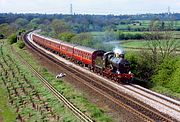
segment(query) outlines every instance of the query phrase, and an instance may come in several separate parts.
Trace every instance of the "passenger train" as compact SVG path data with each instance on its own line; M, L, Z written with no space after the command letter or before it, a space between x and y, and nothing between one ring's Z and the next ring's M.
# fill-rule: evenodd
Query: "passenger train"
M116 82L130 82L134 77L134 76L130 71L130 63L126 60L124 56L125 56L124 52L120 50L120 51L115 52L111 51L110 52L106 52L102 50L94 49L76 44L69 43L64 41L48 37L46 37L36 33L37 32L32 32L32 38L34 42L46 49L51 51L56 54L84 67L86 67L96 73L106 77Z

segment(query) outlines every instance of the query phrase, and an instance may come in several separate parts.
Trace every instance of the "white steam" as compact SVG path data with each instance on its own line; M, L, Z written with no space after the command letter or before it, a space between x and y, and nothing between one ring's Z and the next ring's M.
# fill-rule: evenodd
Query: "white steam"
M116 54L125 54L124 50L122 48L116 47L113 49L113 52Z

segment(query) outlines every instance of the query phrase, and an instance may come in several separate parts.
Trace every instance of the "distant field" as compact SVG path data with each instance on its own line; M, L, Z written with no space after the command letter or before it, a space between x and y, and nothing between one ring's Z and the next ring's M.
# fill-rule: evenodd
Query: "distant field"
M142 48L146 46L147 41L143 40L129 40L127 41L123 41L122 44L119 45L122 47L129 47L138 48Z
M120 43L120 46L126 48L124 47L135 48L147 48L147 41L145 40L129 40L127 41L123 41L121 45ZM180 39L177 39L176 42L175 42L179 50L180 48Z
M151 20L134 20L141 23L136 23L124 24L120 24L116 26L118 30L144 30L142 29L147 30L148 29L150 24ZM174 29L180 29L180 21L175 21L174 24ZM166 24L170 22L168 21L164 21L165 25L168 25Z

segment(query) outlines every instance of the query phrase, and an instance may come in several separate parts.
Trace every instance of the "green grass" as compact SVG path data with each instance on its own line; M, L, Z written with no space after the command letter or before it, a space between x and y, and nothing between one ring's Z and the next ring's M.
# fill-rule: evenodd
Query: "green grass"
M175 98L176 98L180 99L180 93L174 92L168 88L158 85L154 86L152 89L151 87L152 90L165 95L168 96Z
M15 112L13 107L9 104L8 97L6 96L8 96L6 88L5 88L3 83L2 76L0 76L0 117L2 117L4 122L11 122L16 120L16 116L17 116ZM4 39L2 40L0 40L0 43L2 43L2 41L7 41ZM0 67L0 73L3 73L1 69ZM0 55L0 60L2 57L2 55Z
M127 41L122 41L122 45L121 43L120 46L126 48L126 47L129 48L147 48L147 41L145 40L129 40ZM177 49L180 49L180 39L176 39L175 43L177 47Z
M2 79L0 79L0 100L1 98L0 103L0 116L3 117L3 121L6 122L12 122L16 120L16 116L17 116L12 106L10 106L10 105L7 98L7 93L6 89L3 88Z
M143 29L148 30L151 20L135 20L138 21L142 24L140 26L137 22L135 25L131 23L132 24L120 24L116 26L118 28L116 29L122 30L126 30L127 32L128 29L132 30ZM176 29L180 28L180 21L178 20L179 21L174 21L174 28ZM170 21L164 21L165 23L166 26L169 22Z
M6 44L6 45L3 46L3 54L5 59L9 62L8 58L8 54L16 63L16 64L20 70L20 74L23 76L24 75L30 82L31 80L30 84L34 86L35 90L39 92L37 93L41 95L39 96L43 96L43 100L47 100L49 105L53 108L53 112L55 112L55 114L60 116L61 117L60 121L68 121L77 122L79 121L70 110L65 107L62 102L59 102L50 91L48 91L46 87L42 85L42 84L31 72L26 66L22 65L22 63L11 51L10 46ZM37 120L38 121L42 121L42 116L39 112L32 109L32 107L28 108L30 107L27 106L20 111L20 114L27 117L29 113L34 113L32 118L30 118L29 122ZM14 99L15 103L19 105L19 102L20 98L22 97L25 101L25 98L28 102L29 97L25 96L21 96L21 97L14 97ZM21 81L16 81L15 80L11 78L10 81L13 81L14 87L18 87L18 83ZM6 65L4 65L4 68L8 69L9 69L10 73L12 69L12 66L10 70L9 67ZM13 117L6 117L7 115L2 114L3 118L6 118L10 119ZM0 93L2 93L2 96L6 97L8 95L1 92ZM20 80L21 75L17 75L14 77L18 77L19 80ZM20 50L15 43L17 49L19 49L19 51L23 52L23 50ZM10 108L9 106L8 108L4 108L8 111ZM14 122L16 119L16 115L15 114L15 118ZM33 100L35 103L34 99L33 97ZM10 75L8 78L8 80L10 76L11 77ZM2 99L5 100L7 99ZM1 110L0 113L1 115ZM44 114L46 115L45 112ZM38 100L37 102L39 102ZM13 113L15 113L14 111ZM12 122L11 120L10 122ZM40 86L42 87L39 87ZM7 101L8 103L8 100Z
M36 69L43 74L44 77L51 82L52 85L68 99L76 106L82 111L89 115L90 116L96 121L100 121L107 122L112 121L112 118L109 116L95 105L94 105L87 100L84 96L82 92L76 89L70 84L68 83L55 78L55 75L51 74L53 73L48 72L46 68L40 65L39 64L36 60L30 53L25 50L18 49L16 45L16 48L23 57ZM57 112L60 113L64 112L63 116L66 121L70 121L74 120L72 119L71 118L68 111L66 110L67 111L62 110L64 109L63 106L59 107L58 106L57 100L54 99L56 98L52 98L49 92L47 92L46 88L42 88L37 86L42 86L41 83L37 83L36 81L36 85L39 92L43 93L43 96L46 96L48 100L54 107ZM30 77L28 77L32 79L30 80L34 82L35 80ZM23 71L26 75L27 73L27 71ZM93 110L92 108L93 105Z
M145 47L147 42L144 40L129 40L127 41L123 41L122 44L119 45L122 47L127 47L140 48Z
M30 68L26 68L28 67L22 65L21 67L23 75L24 74L30 74L26 76L32 83L40 94L40 95L45 97L50 105L52 106L56 113L58 113L62 118L61 120L65 121L69 121L78 122L78 119L74 116L72 112L64 106L62 102L59 102L49 90L35 77L33 75L29 69ZM35 65L37 66L34 68L38 68L41 73L43 68L39 66L40 65L36 64L36 62L32 57L27 57L30 56L30 55L23 50L21 50L16 47L16 49L20 51L23 56L27 59L28 58L28 61L32 62L34 66ZM49 75L46 75L46 79L51 81L51 79ZM20 61L19 63L21 63ZM39 87L40 86L42 87Z

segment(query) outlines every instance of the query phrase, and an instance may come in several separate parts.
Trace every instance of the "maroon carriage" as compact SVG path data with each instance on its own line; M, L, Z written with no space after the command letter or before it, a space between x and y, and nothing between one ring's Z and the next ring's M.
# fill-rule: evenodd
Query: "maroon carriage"
M60 46L59 52L61 52L59 53L68 58L72 58L73 56L74 50L73 49L75 45L76 47L76 44L66 43L68 42L62 42Z
M94 68L96 60L100 57L102 58L102 57L105 52L103 50L99 50L86 47L77 45L77 46L74 47L74 53L73 55L74 59L75 59L81 63L84 64L90 68Z

